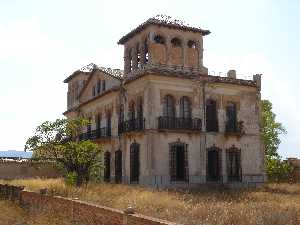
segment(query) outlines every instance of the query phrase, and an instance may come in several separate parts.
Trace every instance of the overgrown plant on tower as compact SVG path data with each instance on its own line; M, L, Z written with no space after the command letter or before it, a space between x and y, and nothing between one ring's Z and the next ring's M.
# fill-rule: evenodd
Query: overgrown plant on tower
M44 122L36 128L35 134L26 141L25 150L33 150L33 160L38 161L51 161L65 170L67 183L76 184L74 185L80 186L83 184L88 183L95 173L95 171L100 171L102 168L102 163L101 158L102 148L100 145L88 140L80 140L79 135L82 128L88 125L89 121L79 118L74 119L58 119L54 121L48 121ZM100 172L98 172L98 176L100 176Z

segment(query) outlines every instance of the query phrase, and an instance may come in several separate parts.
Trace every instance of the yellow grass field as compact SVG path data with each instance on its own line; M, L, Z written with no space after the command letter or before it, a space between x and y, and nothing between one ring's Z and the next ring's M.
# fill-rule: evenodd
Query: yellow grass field
M134 207L138 213L179 223L189 225L300 225L300 184L266 184L264 187L256 189L222 190L203 189L196 191L180 191L168 190L160 191L133 186L110 184L90 184L86 187L78 188L66 186L62 179L29 179L24 180L0 181L2 183L7 183L15 185L23 185L29 190L37 191L42 188L48 188L48 194L57 195L74 198L78 198L82 200L123 210L129 206Z

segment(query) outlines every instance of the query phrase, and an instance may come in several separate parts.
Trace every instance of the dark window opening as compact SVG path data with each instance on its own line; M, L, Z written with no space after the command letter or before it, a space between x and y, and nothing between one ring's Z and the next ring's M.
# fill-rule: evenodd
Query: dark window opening
M96 128L98 131L101 127L101 116L99 113L96 118Z
M196 42L191 40L189 40L187 44L189 48L197 49L196 48Z
M171 41L172 46L175 47L181 47L182 44L180 39L178 38L173 38Z
M139 151L140 145L137 143L132 143L130 147L130 182L139 182L140 164L140 155Z
M102 91L103 93L106 89L106 84L105 80L102 80Z
M128 115L128 119L131 121L135 120L135 103L132 101L129 106Z
M209 132L218 132L218 123L217 106L216 101L212 100L207 100L206 105L206 131Z
M163 36L159 35L156 35L154 38L155 43L160 44L165 44L165 40Z
M117 183L121 183L122 181L122 152L123 151L119 150L115 152L115 182Z
M188 160L187 145L182 143L175 143L177 144L172 144L170 147L170 175L171 181L188 181Z
M93 86L92 91L92 96L95 96L96 94L96 88L97 87Z
M106 151L108 152L105 152L104 157L104 181L109 182L110 180L110 166L111 156L110 152Z
M216 148L212 148L214 149L209 149L207 152L207 181L220 181L221 175L221 151L218 149Z
M238 128L237 121L237 115L236 104L232 103L229 103L226 108L226 132L237 132Z
M98 80L97 85L97 93L98 95L101 91L101 80Z
M175 117L175 108L174 99L171 95L167 95L164 97L163 106L163 116L173 118Z
M189 98L186 96L184 96L180 98L180 118L191 118L191 110Z
M106 129L106 134L107 136L111 136L111 113L109 113L111 112L107 113L106 127L107 131Z
M137 113L137 121L138 119L137 124L138 128L142 128L143 124L143 119L144 121L143 114L143 101L141 97L138 98Z
M229 182L236 181L241 181L241 153L239 149L233 148L232 149L228 149L226 153L227 171L228 180Z

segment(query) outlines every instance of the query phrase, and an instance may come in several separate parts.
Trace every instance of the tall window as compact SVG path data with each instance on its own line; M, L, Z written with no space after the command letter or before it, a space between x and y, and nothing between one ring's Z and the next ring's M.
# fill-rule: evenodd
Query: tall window
M234 147L231 148L226 150L226 157L227 171L228 181L241 181L242 176L241 175L241 150Z
M185 143L178 142L170 144L169 159L170 173L170 177L171 181L188 181L189 172L188 165L188 157L187 146Z
M237 115L236 104L231 102L226 106L226 132L237 132Z
M187 96L183 96L182 98L181 96L180 103L180 118L191 118L191 110L189 98Z
M96 128L97 130L101 128L101 115L99 112L96 117Z
M110 166L111 156L110 152L106 151L104 154L104 181L109 182L110 180Z
M122 181L122 152L123 151L119 150L115 152L115 182L117 183L121 183Z
M221 156L221 149L220 149L216 147L212 147L207 149L207 181L220 181L221 177L221 165L222 161Z
M97 87L93 86L92 91L92 96L95 96L96 94L96 88Z
M103 93L106 89L106 81L104 80L102 80L102 91Z
M106 130L107 128L106 133L107 136L111 136L111 112L108 112L106 116L107 116L106 123Z
M143 123L143 102L142 97L139 97L137 103L137 127L138 129L142 129Z
M217 109L217 105L215 100L207 100L206 105L206 131L211 132L218 132L218 122Z
M134 101L131 101L129 105L128 115L128 119L132 121L135 120L135 105Z
M101 91L101 80L98 80L97 83L97 93L98 95Z
M164 97L163 104L163 116L166 117L174 118L175 116L175 110L174 99L171 95L167 95Z
M147 40L146 38L144 43L145 45L145 63L146 65L149 61L149 56L148 45Z
M130 182L139 182L140 168L140 145L137 143L135 142L130 145Z

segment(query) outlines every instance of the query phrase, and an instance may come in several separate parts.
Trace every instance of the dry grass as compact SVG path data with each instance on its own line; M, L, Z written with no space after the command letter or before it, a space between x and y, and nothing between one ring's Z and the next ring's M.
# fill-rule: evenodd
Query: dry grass
M179 191L160 191L131 186L110 184L91 184L86 187L77 188L66 186L61 179L30 179L26 180L0 181L3 183L8 183L16 185L24 185L27 189L36 191L42 188L47 188L50 194L63 196L72 198L76 197L82 200L115 208L124 209L129 206L133 206L139 213L172 221L183 224L196 225L250 225L300 225L300 184L288 185L290 184L267 184L263 188L248 190L201 190L189 192Z
M0 201L0 224L3 225L69 225L73 224L71 222L66 220L62 215L59 215L55 214L55 216L50 212L34 214L29 214L28 212L14 204L8 201Z

